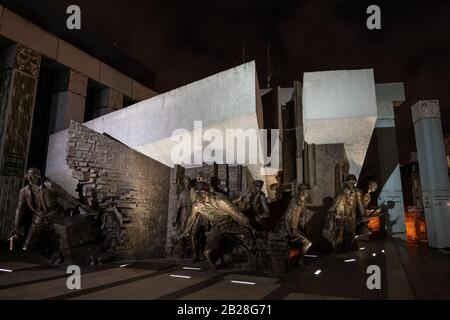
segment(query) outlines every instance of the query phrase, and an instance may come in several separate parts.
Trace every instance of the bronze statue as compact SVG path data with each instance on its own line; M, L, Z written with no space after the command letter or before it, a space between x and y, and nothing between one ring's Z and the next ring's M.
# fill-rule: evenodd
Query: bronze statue
M247 246L233 236L241 236L248 239L249 235L253 235L249 220L244 214L240 212L232 202L224 195L210 191L206 191L203 187L198 189L194 188L191 199L192 200L191 213L187 221L185 229L181 237L189 236L199 218L203 218L211 224L211 230L208 234L206 245L204 252L207 259L214 268L217 261L223 256L225 243L229 241L231 237L245 246L250 250L254 247L254 242Z
M355 233L357 221L363 217L365 211L360 194L356 188L357 180L356 176L352 175L348 175L345 179L344 187L335 198L333 204L329 210L325 227L323 231L323 236L328 239L334 248L340 251L347 252L351 250L355 236Z
M310 186L306 184L299 184L297 188L297 195L291 200L285 215L284 221L288 239L290 243L300 243L301 247L301 258L305 255L309 249L311 247L312 243L304 233L303 231L306 225L306 202L310 194Z
M29 168L24 179L29 183L20 190L18 200L15 216L15 225L10 237L16 237L21 232L27 214L32 214L31 225L26 236L23 246L23 250L26 251L35 244L42 232L48 232L54 235L53 223L64 216L64 211L58 202L58 198L66 199L72 204L88 209L68 193L60 186L49 180L43 180L39 169L33 168Z
M261 191L264 184L263 180L256 180L252 182L250 187L245 194L241 195L236 199L232 202L237 206L239 210L247 214L255 223L259 225L264 219L269 217L269 206L267 200L266 195Z
M210 229L210 223L205 217L199 216L195 222L192 228L191 235L191 243L192 247L193 263L204 259L204 253L206 245L206 234ZM197 173L194 186L190 190L190 205L194 202L197 196L197 191L202 191L213 192L214 189L208 184L206 174L202 171ZM191 207L188 213L188 218L192 212ZM183 227L182 232L185 230L186 224Z
M371 194L377 191L378 185L375 181L369 181L368 183L366 192L364 193L360 190L357 191L358 195L361 199L362 203L364 209L362 219L358 222L357 229L357 236L361 236L368 235L372 234L372 232L368 226L368 220L372 217L377 216L380 212L380 208L369 208L372 198Z

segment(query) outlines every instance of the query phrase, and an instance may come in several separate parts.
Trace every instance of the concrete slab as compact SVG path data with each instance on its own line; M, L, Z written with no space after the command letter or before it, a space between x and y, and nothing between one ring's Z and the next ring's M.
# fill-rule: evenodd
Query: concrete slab
M350 171L358 177L361 170L377 118L377 103L373 69L363 69L361 70L347 70L312 72L304 72L303 83L303 95L304 137L306 142L310 144L328 144L343 143L345 148L350 166Z
M203 152L207 147L207 142L202 141L202 134L209 129L221 132L223 137L227 137L226 130L230 129L249 130L258 130L262 125L262 108L255 63L251 62L156 96L128 107L105 115L83 124L100 133L106 133L132 148L168 166L172 167L182 159L173 159L172 152L178 155L175 148L185 144L189 146L188 158L193 159L200 164L210 160L203 157ZM67 143L67 131L62 131L50 136L47 160L46 176L53 180L70 192L74 192L73 187L75 183L65 162L65 158ZM248 164L250 156L250 152L243 159L230 159L223 153L222 161L231 164ZM234 145L234 139L224 138L223 143L215 142L213 147L218 155L228 144L228 140ZM258 168L249 167L255 178L261 178L258 174ZM239 135L245 139L245 133Z
M13 300L24 300L47 299L52 298L66 294L72 293L76 291L68 289L66 283L68 278L64 278L16 287L11 290L0 290L0 299ZM113 283L119 281L136 277L153 273L156 271L121 268L115 268L102 271L99 271L86 274L81 276L81 290L89 289L99 286Z
M229 275L219 282L215 284L185 296L180 299L183 300L258 300L263 298L270 293L280 287L280 285L275 284L276 278L270 278L253 276L235 275ZM254 283L255 284L235 283L230 281L238 281Z
M214 274L203 272L199 272L184 270L180 270L162 274L157 276L123 285L98 291L74 298L78 300L151 300L177 291L210 279Z

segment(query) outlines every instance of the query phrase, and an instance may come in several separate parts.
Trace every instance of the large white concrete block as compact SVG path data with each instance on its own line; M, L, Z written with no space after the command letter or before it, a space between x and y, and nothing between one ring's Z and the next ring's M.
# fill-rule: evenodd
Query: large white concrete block
M134 149L166 165L171 167L175 164L172 160L172 149L176 143L171 139L175 130L185 129L185 134L192 136L202 133L198 129L194 130L194 123L201 120L203 133L209 129L219 130L225 137L226 129L258 130L262 125L262 106L256 72L255 63L250 62L157 96L103 116L85 123L86 126L100 133L106 133ZM47 175L57 182L62 184L67 178L70 173L64 174L65 160L61 157L54 157L55 154L65 154L66 145L62 141L67 133L61 132L56 134L50 139L47 166ZM256 178L260 178L260 165L248 166ZM224 154L223 162L230 164L246 164L249 162L228 161ZM202 151L194 148L193 153ZM205 142L199 148L205 147ZM225 141L222 148L225 149Z
M305 142L312 144L326 144L343 143L350 166L351 173L359 176L375 125L377 117L377 105L373 69L363 69L361 70L348 70L313 72L304 73L303 84L303 109Z

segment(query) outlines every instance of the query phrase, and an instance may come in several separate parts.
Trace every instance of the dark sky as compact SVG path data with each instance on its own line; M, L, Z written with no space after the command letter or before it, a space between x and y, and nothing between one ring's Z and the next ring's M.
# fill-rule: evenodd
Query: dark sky
M232 67L244 61L256 60L260 87L266 87L267 66L266 45L270 37L272 56L272 72L278 72L273 76L272 85L291 86L294 80L301 80L304 71L343 69L374 68L376 82L405 82L407 101L396 110L397 131L401 162L407 161L410 151L414 151L414 136L410 110L411 105L419 99L440 99L444 132L450 132L450 9L450 1L351 1L347 0L321 1L297 1L231 0L227 1L209 0L160 1L60 0L48 0L54 7L54 12L65 18L65 8L71 4L80 5L82 15L82 26L99 35L156 72L156 91L162 92L178 87ZM382 29L374 31L366 29L366 7L371 4L377 4L381 7Z

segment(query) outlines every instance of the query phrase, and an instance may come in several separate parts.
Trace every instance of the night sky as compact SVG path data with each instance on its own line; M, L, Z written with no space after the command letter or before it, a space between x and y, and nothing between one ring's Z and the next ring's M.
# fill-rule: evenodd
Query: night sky
M165 1L49 0L60 20L65 21L67 5L74 4L81 6L82 28L87 28L156 72L156 91L163 92L181 86L235 66L245 61L256 60L260 87L267 87L267 44L270 38L272 86L291 87L294 80L302 80L302 72L324 70L374 68L376 82L404 82L407 100L402 106L396 109L397 132L401 164L408 161L410 152L415 150L413 128L410 111L410 106L419 99L440 99L444 132L450 132L450 18L450 1L353 1L273 1L253 0L223 1L205 0ZM377 4L381 7L382 29L373 31L366 28L366 7L371 4Z

